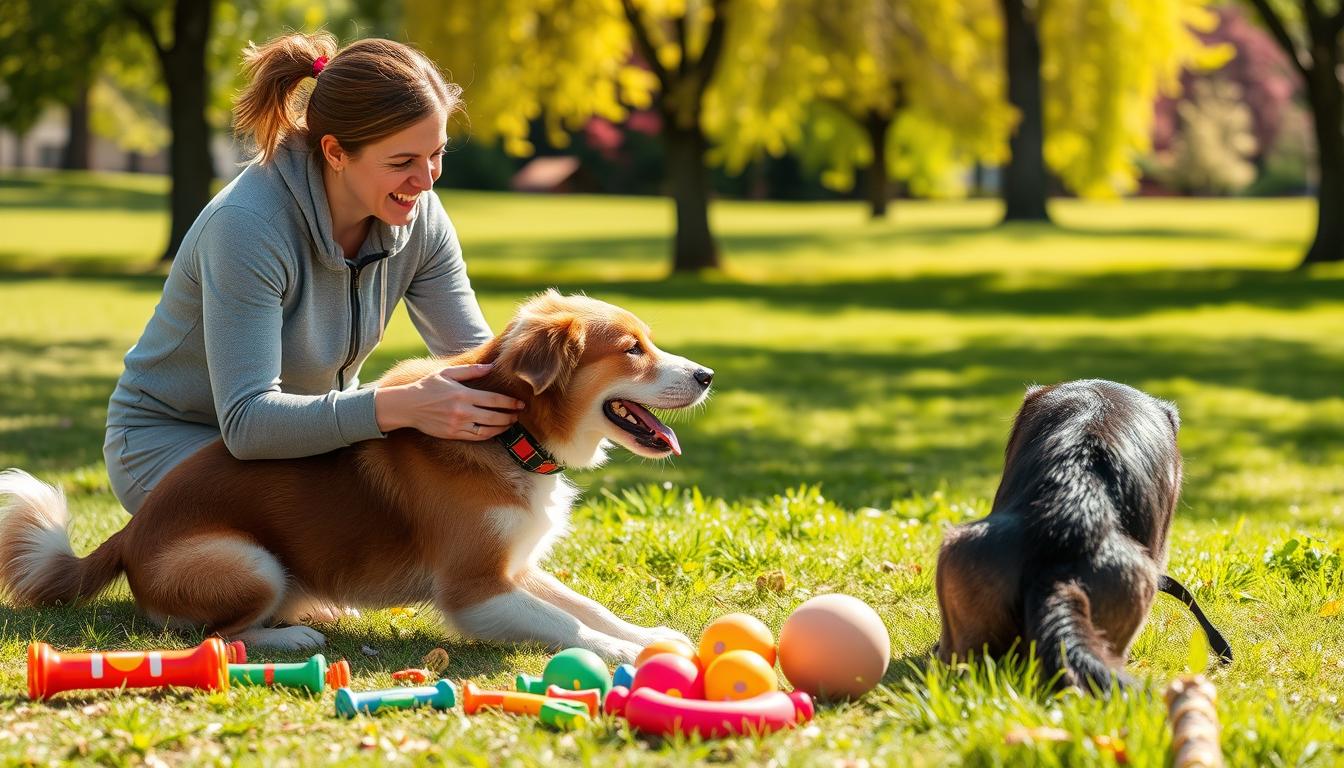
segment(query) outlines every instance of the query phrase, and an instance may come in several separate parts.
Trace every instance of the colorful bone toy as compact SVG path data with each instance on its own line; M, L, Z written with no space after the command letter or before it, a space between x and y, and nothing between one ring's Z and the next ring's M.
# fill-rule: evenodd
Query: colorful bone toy
M696 734L703 738L770 732L793 726L811 719L815 713L811 697L805 692L797 691L787 694L775 691L748 699L732 701L712 701L677 698L650 688L642 688L632 692L618 686L612 689L606 698L604 709L607 713L625 716L632 727L645 732L666 735L675 733Z
M422 668L409 668L394 672L390 675L394 681L401 682L410 682L419 684L423 684L427 682L432 678L437 677L431 670Z
M230 682L234 685L240 685L302 687L313 693L321 694L326 686L337 688L348 687L351 679L348 661L341 660L329 666L322 654L316 654L306 662L273 664L230 664L228 670Z
M539 718L543 724L560 729L572 729L585 727L590 720L590 716L584 704L575 700L549 699L542 704L539 714Z
M457 690L449 680L439 680L434 686L416 687L403 687L363 692L356 692L347 687L343 687L336 691L335 710L337 715L352 718L361 712L371 714L382 709L406 709L427 706L442 710L452 708L457 701Z
M613 686L623 686L628 688L632 687L634 677L637 667L632 664L621 664L614 671L612 677L612 682Z
M549 699L544 695L519 691L485 690L479 688L471 682L464 682L462 691L463 711L469 715L477 714L481 709L497 709L508 713L519 714L539 715L542 705Z
M220 638L209 638L196 648L184 650L146 651L119 651L58 654L46 642L31 643L28 650L28 691L30 699L39 700L58 692L79 689L137 688L169 686L189 687L210 690L225 690L229 687L228 664L229 650Z
M595 717L599 712L601 705L601 691L597 689L571 690L552 685L548 687L545 693L546 697L552 699L572 701L582 704L591 716Z

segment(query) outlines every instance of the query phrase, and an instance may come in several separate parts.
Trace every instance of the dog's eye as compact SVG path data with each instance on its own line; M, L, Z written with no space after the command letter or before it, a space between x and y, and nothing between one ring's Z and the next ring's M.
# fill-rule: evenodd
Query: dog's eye
M640 356L644 354L644 350L640 342L636 341L630 348L626 350L626 354L637 356Z

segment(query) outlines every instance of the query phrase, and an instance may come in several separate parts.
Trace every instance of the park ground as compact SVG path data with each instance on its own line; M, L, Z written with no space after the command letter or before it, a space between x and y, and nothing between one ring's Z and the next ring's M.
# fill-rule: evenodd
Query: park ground
M734 610L754 613L776 630L802 599L830 590L855 594L875 607L891 631L893 662L883 686L857 703L823 708L812 725L772 737L705 742L644 740L613 721L574 735L553 733L526 719L417 712L348 721L333 719L331 700L268 690L68 694L40 706L24 697L24 647L37 638L66 649L182 647L200 639L161 632L136 616L123 581L90 606L0 611L0 764L72 760L106 764L386 762L473 764L616 764L945 765L1167 765L1170 742L1158 697L1104 701L1043 691L1025 662L944 666L927 660L939 628L932 569L944 528L987 512L1010 422L1026 385L1089 377L1118 379L1178 404L1187 482L1171 536L1171 572L1191 587L1237 651L1233 666L1213 669L1228 761L1235 765L1327 765L1343 763L1344 674L1344 268L1293 271L1315 216L1310 200L1146 200L1109 203L1055 202L1056 226L996 227L992 201L897 203L891 221L870 224L858 204L717 203L711 215L726 257L722 273L666 279L671 208L665 200L518 196L444 190L485 315L498 330L525 296L552 285L627 306L652 324L658 345L715 368L715 396L698 412L674 422L686 455L663 463L618 454L608 466L573 477L584 489L572 534L548 560L561 578L640 624L669 624L693 636L714 617ZM0 179L0 467L19 466L63 487L71 504L75 550L88 551L127 519L107 487L100 447L107 402L125 350L133 344L156 302L164 274L153 264L167 230L162 179L37 173ZM450 677L505 687L516 672L538 673L547 658L540 648L462 644L441 631L432 608L420 606L327 625L328 657L351 659L358 688L380 687L435 646L450 651ZM1185 609L1160 596L1129 665L1154 690L1202 659L1190 642L1196 626ZM402 311L362 375L364 381L423 348ZM1041 724L1065 730L1070 739L1013 744L1007 736Z

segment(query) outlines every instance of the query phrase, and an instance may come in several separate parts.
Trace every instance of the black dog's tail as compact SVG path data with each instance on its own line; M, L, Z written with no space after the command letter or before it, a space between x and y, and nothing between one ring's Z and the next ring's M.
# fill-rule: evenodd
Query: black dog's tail
M1127 686L1134 683L1109 651L1092 621L1089 598L1079 584L1069 577L1070 568L1047 569L1026 581L1024 595L1025 626L1028 640L1034 641L1045 679L1056 679L1059 686L1072 686L1107 693L1116 685Z
M1183 603L1190 610L1205 633L1210 647L1218 657L1221 663L1227 664L1232 662L1233 658L1232 649L1224 637L1205 615L1192 594L1179 582L1165 574L1160 577L1158 584L1159 591L1171 595Z

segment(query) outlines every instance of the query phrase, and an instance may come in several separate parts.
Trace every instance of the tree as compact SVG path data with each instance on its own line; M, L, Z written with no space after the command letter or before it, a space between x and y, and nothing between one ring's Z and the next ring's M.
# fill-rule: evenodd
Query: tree
M209 145L210 129L206 119L209 80L206 65L206 54L215 2L211 0L150 0L121 0L121 9L140 31L153 50L160 67L160 74L168 92L168 117L172 137L169 153L171 181L170 209L171 217L169 241L162 260L171 260L196 217L208 202L213 174Z
M0 91L5 97L0 103L0 123L21 136L29 131L49 104L68 106L70 128L61 163L64 168L85 169L89 167L89 92L95 76L97 60L105 41L109 22L113 15L107 2L96 0L81 4L44 2L40 0L7 0L0 8Z
M952 4L934 0L782 0L777 12L754 22L730 27L729 50L747 52L722 71L706 107L706 126L715 143L710 158L736 173L763 153L777 156L791 150L809 166L822 169L822 183L838 190L853 188L856 168L866 168L868 203L873 217L885 216L893 177L906 181L917 194L932 195L961 192L965 168L978 159L1001 161L1003 142L1012 117L1001 97L1002 85L997 67L998 25L986 17L990 0L972 0Z
M1344 58L1344 52L1341 48L1341 33L1344 29L1344 5L1337 6L1333 13L1329 13L1315 0L1298 0L1292 3L1267 0L1249 0L1303 79L1312 115L1319 173L1317 229L1313 241L1299 266L1344 260L1344 87L1340 73Z
M1004 204L1004 221L1050 221L1046 207L1047 179L1043 153L1044 131L1041 69L1041 48L1037 30L1034 9L1029 8L1027 0L1001 0L1005 32L1005 60L1008 102L1018 111L1019 121L1010 138L1010 157L1002 172L1001 194Z
M531 121L542 120L551 144L565 147L569 135L595 116L620 122L630 109L656 108L661 117L666 175L677 213L672 265L676 272L719 267L719 252L708 221L709 181L705 163L709 147L704 121L721 64L740 57L726 42L732 28L767 15L771 0L463 0L445 7L431 0L410 0L406 6L406 25L419 45L464 85L473 133L487 140L499 139L510 153L522 156L535 151L527 137Z
M1207 9L1208 0L1136 0L1124 3L1097 3L1089 0L1002 0L1009 100L1019 112L1019 122L1011 143L1011 156L1004 173L1005 220L1046 220L1047 165L1072 190L1083 196L1104 197L1135 189L1138 173L1136 158L1149 149L1153 102L1159 90L1171 92L1179 88L1178 75L1184 66L1217 67L1230 55L1230 50L1203 46L1196 32L1216 24L1217 16Z

